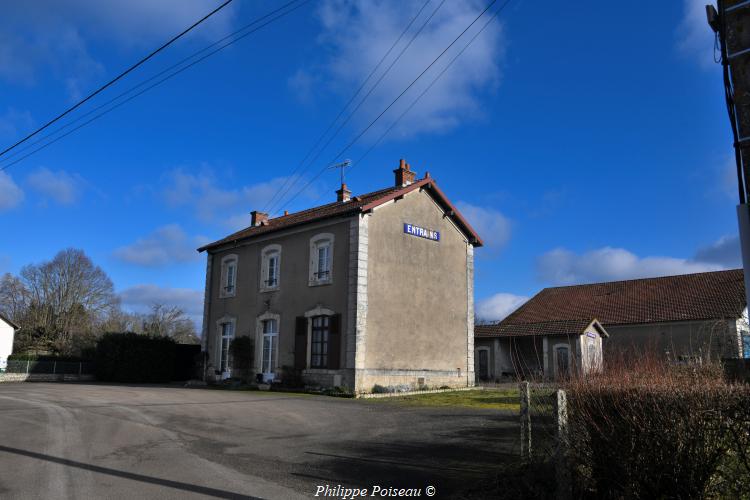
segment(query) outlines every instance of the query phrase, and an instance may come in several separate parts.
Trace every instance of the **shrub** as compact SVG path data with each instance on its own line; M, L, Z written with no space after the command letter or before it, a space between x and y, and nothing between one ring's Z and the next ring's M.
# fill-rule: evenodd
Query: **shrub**
M255 352L255 342L250 336L241 336L233 339L230 344L229 349L232 361L232 369L242 378L246 380L251 379L250 371L253 365Z
M643 356L634 363L623 359L608 361L606 372L598 376L574 379L567 383L569 424L568 451L578 497L635 498L666 498L747 497L750 483L750 386L728 385L721 378L721 367L713 364L677 366L653 357Z
M102 336L97 343L95 356L96 376L98 380L118 382L147 383L167 382L172 380L175 369L175 341L168 337L141 335L133 333L107 333Z

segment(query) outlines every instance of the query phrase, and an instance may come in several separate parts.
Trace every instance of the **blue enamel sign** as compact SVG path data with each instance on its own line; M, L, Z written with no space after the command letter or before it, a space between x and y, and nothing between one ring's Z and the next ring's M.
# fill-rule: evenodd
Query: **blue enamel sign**
M404 233L415 236L427 239L434 241L440 241L440 233L441 232L424 228L408 223L404 223Z

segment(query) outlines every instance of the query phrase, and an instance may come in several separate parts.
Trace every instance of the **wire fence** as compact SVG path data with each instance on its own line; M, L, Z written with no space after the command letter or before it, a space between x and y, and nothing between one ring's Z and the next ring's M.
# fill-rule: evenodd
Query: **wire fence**
M39 374L62 375L90 375L94 373L94 362L52 361L16 360L8 360L5 373L22 374Z

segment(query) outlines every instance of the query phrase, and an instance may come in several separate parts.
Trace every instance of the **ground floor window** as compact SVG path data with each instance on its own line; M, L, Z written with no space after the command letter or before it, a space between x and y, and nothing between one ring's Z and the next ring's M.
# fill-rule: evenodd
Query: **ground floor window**
M310 363L312 368L328 368L329 339L330 333L330 316L317 316L312 318L311 353L311 361Z
M221 373L227 372L229 368L229 347L234 336L234 324L230 322L221 324L221 339L220 360L219 364Z
M262 322L263 340L262 363L262 371L264 380L274 380L275 361L277 357L278 345L278 323L276 319L267 319Z

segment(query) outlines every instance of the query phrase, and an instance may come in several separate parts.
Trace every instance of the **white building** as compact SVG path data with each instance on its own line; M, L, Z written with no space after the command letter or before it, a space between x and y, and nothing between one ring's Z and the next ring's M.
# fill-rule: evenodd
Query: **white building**
M13 350L14 336L15 332L19 327L9 319L0 314L0 371L4 371L7 366L7 360Z

